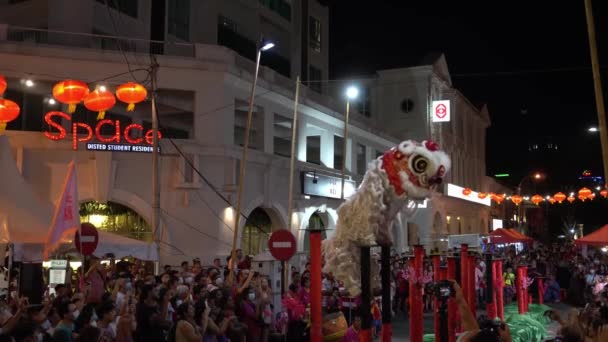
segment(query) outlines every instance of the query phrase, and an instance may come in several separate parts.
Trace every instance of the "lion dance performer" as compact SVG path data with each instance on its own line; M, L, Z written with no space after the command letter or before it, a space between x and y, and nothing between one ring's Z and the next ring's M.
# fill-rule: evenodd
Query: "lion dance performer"
M339 207L335 234L332 239L323 242L323 252L325 259L324 273L333 273L336 278L344 282L344 286L353 297L361 293L360 247L378 245L388 246L392 245L391 227L395 216L409 200L420 201L430 197L432 190L441 183L443 178L450 167L450 159L435 142L429 141L417 142L408 139L369 163L367 171L358 190ZM372 284L379 285L377 263L372 262Z

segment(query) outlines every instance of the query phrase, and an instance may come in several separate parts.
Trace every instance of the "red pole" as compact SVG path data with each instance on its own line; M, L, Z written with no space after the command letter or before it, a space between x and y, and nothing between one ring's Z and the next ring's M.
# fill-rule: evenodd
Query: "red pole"
M448 301L448 332L449 342L455 342L455 332L456 312L457 308L454 300L450 298ZM456 278L456 257L448 257L447 264L447 275L446 273L447 278L452 280Z
M544 304L544 278L542 277L537 277L537 284L538 290L539 304Z
M524 308L525 312L529 312L530 295L527 287L523 286L524 304ZM528 274L528 268L527 266L523 266L523 276L522 283L523 285L526 280L527 282Z
M494 261L495 265L496 274L495 283L496 294L497 312L499 318L504 321L504 289L502 264L502 260L499 259Z
M423 342L423 314L422 291L422 285L412 281L409 282L410 289L410 342ZM423 272L423 261L425 252L423 246L417 244L414 248L414 268L417 280L421 279Z
M440 327L439 306L439 302L436 296L434 296L433 303L434 323L435 341L440 341ZM436 254L432 256L433 266L433 277L435 282L441 280L440 263L440 255Z
M468 245L464 243L461 247L460 260L461 266L460 285L463 291L464 297L470 308L471 303L470 300L469 284L470 280L469 275L469 264Z
M475 255L469 255L468 262L468 266L469 270L468 272L469 278L468 276L469 285L468 283L469 291L469 305L471 310L475 317L477 317L476 312L477 312L476 303L476 298L475 275L475 268L476 270Z
M521 314L525 313L525 295L523 286L524 272L524 266L518 266L517 269L516 290L518 306L518 310L519 314Z
M320 342L323 340L322 331L322 278L321 280L322 265L321 242L322 238L320 230L310 230L310 268L311 266L310 279L311 307L311 337L310 341L315 342Z
M496 289L494 285L495 273L495 265L492 259L492 254L486 254L485 257L486 270L486 274L484 274L484 281L486 285L486 289L485 296L487 302L486 307L487 316L491 319L495 319L497 317L496 300Z

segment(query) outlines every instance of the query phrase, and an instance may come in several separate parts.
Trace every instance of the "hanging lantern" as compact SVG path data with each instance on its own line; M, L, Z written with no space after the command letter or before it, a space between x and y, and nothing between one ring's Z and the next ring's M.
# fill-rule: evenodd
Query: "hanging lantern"
M561 204L566 198L567 197L564 193L560 192L557 192L553 197L553 199L557 201L557 202Z
M600 191L600 195L605 198L607 198L608 196L608 191L607 189L603 189Z
M483 192L479 192L478 194L478 198L481 199L485 199L488 195L487 193Z
M492 198L499 206L504 199L505 199L505 195L503 194L494 194L493 198Z
M19 116L20 112L20 107L15 102L5 99L0 98L0 133L4 132L5 129L8 123L14 120Z
M587 199L592 200L596 197L596 194L592 192L588 197L587 195Z
M0 76L0 96L4 93L7 87L7 83L5 78L1 75Z
M579 194L578 197L578 199L582 201L583 203L587 198L588 197Z
M66 80L58 83L54 85L52 93L55 99L60 102L68 105L68 113L74 113L76 109L76 105L79 103L89 94L89 90L87 84L83 82L75 80Z
M579 198L579 200L581 196L585 198L585 199L589 197L592 193L593 192L589 189L585 187L582 187L578 192Z
M543 201L543 197L537 194L533 196L532 195L531 202L534 203L536 205L537 205Z
M113 107L116 103L116 99L112 92L110 92L102 88L98 88L92 92L87 95L84 99L84 104L86 108L90 110L98 113L97 120L102 120L105 116L105 112Z
M575 197L573 196L568 196L567 199L570 203L573 203L575 201Z
M548 200L551 205L552 205L557 201L555 199L550 197Z
M127 112L131 112L135 109L135 104L139 103L145 100L147 96L147 91L143 85L137 83L129 82L119 86L116 90L116 96L120 101L128 104L127 108Z
M463 195L468 196L471 194L472 190L469 188L464 188L462 191Z
M521 196L519 195L514 195L512 196L511 197L511 201L517 206L521 205L520 204L523 200Z

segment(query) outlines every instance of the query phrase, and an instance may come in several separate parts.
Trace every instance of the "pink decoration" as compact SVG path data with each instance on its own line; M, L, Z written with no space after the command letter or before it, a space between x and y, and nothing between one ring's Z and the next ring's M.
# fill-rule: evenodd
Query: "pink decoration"
M526 289L534 282L534 281L535 280L530 277L526 277L523 281L523 287Z
M428 283L432 282L432 277L433 279L432 273L424 272L423 276L417 277L417 276L414 268L410 266L410 267L407 268L407 271L403 273L402 277L409 282L414 284L417 285L425 285Z

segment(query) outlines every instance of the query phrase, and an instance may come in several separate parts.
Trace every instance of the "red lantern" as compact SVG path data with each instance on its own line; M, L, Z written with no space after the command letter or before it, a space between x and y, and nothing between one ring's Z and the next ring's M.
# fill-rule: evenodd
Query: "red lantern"
M496 202L499 206L504 199L505 199L505 195L503 194L495 194L493 198L495 202Z
M537 194L533 196L532 195L531 201L536 205L537 205L541 202L543 201L543 197Z
M566 198L566 195L564 193L560 192L559 192L555 194L553 198L559 203L561 204Z
M519 195L514 195L512 196L511 197L511 201L518 207L523 200L523 198Z
M553 205L556 201L554 198L549 198L548 201L551 202L549 203Z
M578 198L578 199L582 201L583 203L587 198L587 197L583 195L580 195L579 193Z
M87 84L83 82L75 80L67 80L57 83L53 88L53 95L56 100L64 104L68 105L68 113L74 113L76 109L76 105L82 101L89 93L89 90Z
M98 113L97 120L102 120L105 116L105 112L113 107L116 103L116 99L114 95L110 92L102 88L95 90L89 94L84 98L84 104L86 108L90 110Z
M19 116L20 112L20 107L15 102L5 99L0 98L0 133L4 132L5 129L8 123L14 120Z
M488 196L487 193L481 192L478 193L478 198L480 199L484 199Z
M127 108L127 112L130 112L134 110L136 104L141 102L145 100L147 96L147 91L143 85L137 83L129 82L119 86L116 90L116 96L120 101L128 104Z
M607 198L608 196L608 190L604 189L603 188L600 192L600 195L605 198Z
M596 195L594 195L596 194L592 192L588 197L587 195L587 199L592 200L594 199Z
M1 75L0 76L0 95L2 95L5 91L7 87L7 83L5 78Z
M573 196L568 196L567 199L570 203L573 203L575 201L575 197Z
M578 191L579 199L582 197L586 199L587 198L592 194L592 191L589 189L585 187L583 187Z
M468 196L471 194L472 190L469 188L464 188L462 191L463 195Z

